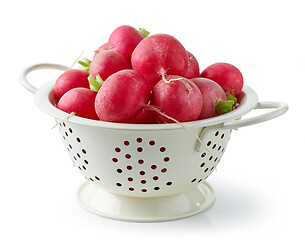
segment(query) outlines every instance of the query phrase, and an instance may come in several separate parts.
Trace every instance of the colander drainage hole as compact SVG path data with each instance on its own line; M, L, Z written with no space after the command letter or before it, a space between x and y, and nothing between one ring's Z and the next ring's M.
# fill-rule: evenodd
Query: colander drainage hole
M139 143L143 142L142 141L142 138L138 138L135 140Z
M95 176L95 179L99 181L100 181L100 178L97 176Z
M79 142L80 143L81 142L80 138L77 137L76 139L78 143Z
M172 184L172 182L167 182L166 184L167 186L171 186Z
M192 183L196 181L198 179L194 178L195 179L191 180Z
M72 129L70 127L69 129L70 133L73 133Z
M120 187L123 185L120 183L116 183L117 186Z
M125 158L130 159L131 157L131 155L130 154L126 154L125 157Z
M167 162L171 159L169 157L165 157L164 160L166 162Z
M160 152L165 152L166 150L166 148L165 147L161 147L160 150Z
M84 160L85 164L88 164L88 161L86 160Z

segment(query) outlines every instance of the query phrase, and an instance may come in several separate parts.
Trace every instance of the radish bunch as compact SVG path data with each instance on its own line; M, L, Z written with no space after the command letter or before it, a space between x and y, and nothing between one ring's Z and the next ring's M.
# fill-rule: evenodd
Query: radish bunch
M151 35L144 29L137 30L130 26L124 25L115 29L111 34L107 42L105 42L96 50L92 60L85 58L78 62L81 66L77 69L71 69L62 74L55 83L54 92L59 100L56 107L68 113L73 113L77 116L97 120L121 123L155 124L160 123L185 122L205 119L229 112L238 106L237 99L242 90L243 84L243 77L239 70L233 65L226 63L216 63L206 68L200 73L199 64L194 55L185 49L183 45L173 36L166 34L155 34Z

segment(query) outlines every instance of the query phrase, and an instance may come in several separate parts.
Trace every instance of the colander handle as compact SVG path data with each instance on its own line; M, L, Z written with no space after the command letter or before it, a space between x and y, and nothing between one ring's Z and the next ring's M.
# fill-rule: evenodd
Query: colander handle
M222 127L220 128L225 129L236 129L256 124L270 120L279 116L283 114L288 110L288 106L286 103L282 102L259 102L255 108L253 109L264 109L275 108L275 110L256 116L240 120L235 120L234 122L224 123Z
M46 63L41 63L43 64L38 64L32 65L23 70L20 77L20 81L24 88L33 93L34 93L37 91L37 87L36 87L29 83L29 82L27 79L27 75L31 72L38 70L45 69L51 69L65 71L71 68L68 67L63 65L58 64Z

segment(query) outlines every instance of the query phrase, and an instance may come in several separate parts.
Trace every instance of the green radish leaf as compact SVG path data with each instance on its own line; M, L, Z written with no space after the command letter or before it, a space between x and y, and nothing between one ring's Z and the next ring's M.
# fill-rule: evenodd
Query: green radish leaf
M96 79L90 74L90 77L89 75L88 80L90 85L90 89L93 91L98 92L104 82L100 76L101 75L97 74Z
M228 100L226 101L220 102L216 104L216 112L219 114L224 114L229 112L232 111L234 103L234 101L232 100Z
M88 72L90 68L90 65L92 61L86 58L83 58L83 60L79 60L78 63L78 64L82 65L77 69L84 71L87 71Z
M232 94L230 93L226 95L227 99L227 100L231 100L234 101L234 104L238 103L237 102L237 98Z
M149 37L150 32L146 30L143 28L139 28L139 32L144 36L145 39L148 35Z

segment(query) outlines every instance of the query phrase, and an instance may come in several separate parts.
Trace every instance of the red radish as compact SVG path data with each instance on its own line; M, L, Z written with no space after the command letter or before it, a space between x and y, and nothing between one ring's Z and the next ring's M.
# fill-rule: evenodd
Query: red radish
M185 49L181 43L175 38L169 35L165 34L155 34L150 36L149 36L140 42L132 54L131 61L133 69L143 75L147 80L149 85L152 87L159 81L161 75L175 75L184 76L187 70L188 66L188 58L187 53Z
M193 82L185 78L176 75L166 76L166 79L160 80L155 86L152 93L151 101L151 105L157 107L161 112L178 121L179 122L184 122L196 120L200 114L202 107L203 102L200 90L198 88ZM175 122L157 112L155 114L156 121L159 123L164 123Z
M139 124L153 124L157 123L155 117L154 112L155 114L155 112L149 109L145 108L138 114L139 115L135 118L135 122ZM148 106L150 105L148 102Z
M104 82L97 95L95 102L95 106L96 112L102 122L103 121L125 123L131 122L142 110L144 106L148 103L150 96L151 92L150 88L145 81L142 75L133 70L122 70L117 72L112 75Z
M209 66L201 73L201 77L210 79L216 82L222 87L226 94L230 93L237 97L240 94L243 87L243 77L239 69L232 65L228 63L216 63L214 64Z
M90 89L79 87L81 88L75 88L70 90L63 95L60 99L57 105L57 109L58 108L65 112L70 113L75 112L75 115L81 117L97 120L99 119L95 111L94 102L95 104L95 98L97 94L96 92L90 90Z
M115 51L110 50L106 50L97 54L90 64L89 74L91 74L94 78L98 74L99 74L101 78L105 81L108 77L114 73L124 69L128 69L131 68L131 67L129 63L124 56L119 53Z
M93 58L94 59L96 55L102 51L107 50L113 50L113 45L112 45L107 42L108 43L106 43L102 45L96 50L94 55Z
M108 42L99 47L96 52L98 53L104 50L112 50L116 51L120 53L130 62L132 53L135 48L138 44L138 43L144 39L144 36L139 31L132 27L127 25L122 25L114 30L111 34L109 38Z
M185 75L185 77L189 79L199 77L200 73L199 66L199 64L196 58L195 58L193 54L187 51L188 59L188 67L187 71Z
M57 80L54 87L54 92L57 97L60 98L68 91L74 88L80 87L89 88L89 83L87 79L89 75L89 73L76 69L72 69L65 71Z
M113 46L113 50L114 50L122 54L129 61L130 61L132 53L136 47L139 43L141 41L145 38L144 37L139 31L132 27L127 25L123 25L115 29L111 34L109 38L108 43Z
M223 90L220 86L220 85L213 81L209 79L203 78L194 78L189 80L193 81L199 89L201 93L203 101L203 104L201 112L198 118L199 119L204 119L217 116L216 109L215 110L216 104L216 103L220 102L225 101L227 100L225 92Z

